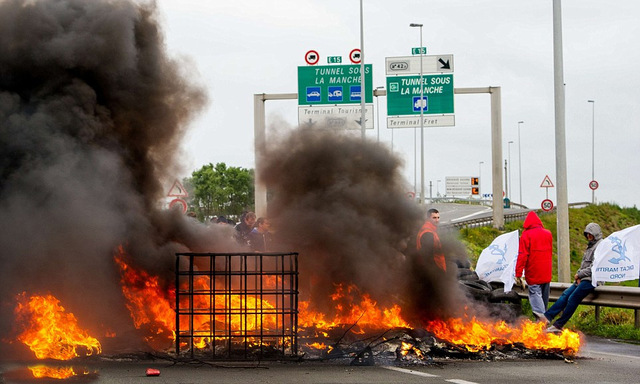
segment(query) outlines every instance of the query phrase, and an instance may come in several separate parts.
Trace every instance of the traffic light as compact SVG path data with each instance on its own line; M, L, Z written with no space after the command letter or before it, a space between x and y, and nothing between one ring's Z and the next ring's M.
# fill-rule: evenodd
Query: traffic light
M475 186L479 185L479 178L477 177L472 177L471 180L471 185ZM475 194L477 194L476 192Z
M477 187L472 187L471 190L472 191L472 195L479 195L479 188ZM477 181L477 178L476 179Z

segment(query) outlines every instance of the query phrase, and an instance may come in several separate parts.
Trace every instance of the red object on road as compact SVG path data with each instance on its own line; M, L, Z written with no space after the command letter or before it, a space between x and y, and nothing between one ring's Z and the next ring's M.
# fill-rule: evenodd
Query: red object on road
M148 368L146 371L146 376L159 376L160 374L160 370L151 368Z

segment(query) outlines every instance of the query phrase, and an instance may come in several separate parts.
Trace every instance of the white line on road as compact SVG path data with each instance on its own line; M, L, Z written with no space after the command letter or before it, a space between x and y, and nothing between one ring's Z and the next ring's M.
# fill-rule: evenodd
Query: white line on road
M477 383L468 381L460 379L451 379L447 380L444 380L451 383L460 384L479 384Z
M389 366L384 366L381 368L383 368L400 372L405 373L411 374L424 377L440 377L437 375L435 375L418 371L411 370L397 367Z

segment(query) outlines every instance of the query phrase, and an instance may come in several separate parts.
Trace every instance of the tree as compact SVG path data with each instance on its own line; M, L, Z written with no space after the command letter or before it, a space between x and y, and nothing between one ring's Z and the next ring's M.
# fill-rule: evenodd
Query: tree
M208 164L193 172L190 178L185 179L185 186L192 191L190 203L190 208L194 210L200 219L216 215L239 215L246 210L253 210L254 198L254 170L237 167L228 167L225 163Z

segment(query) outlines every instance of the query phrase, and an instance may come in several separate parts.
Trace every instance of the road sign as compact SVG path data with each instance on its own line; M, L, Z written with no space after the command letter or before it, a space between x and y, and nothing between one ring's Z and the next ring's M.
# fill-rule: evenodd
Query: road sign
M167 195L169 197L188 197L188 192L178 180L175 180Z
M404 56L400 57L389 57L385 58L385 72L387 76L396 75L420 74L420 56ZM422 56L422 74L437 73L453 73L453 54L447 54L445 55L430 55Z
M479 182L479 177L462 176L464 177L451 177L447 176L445 179L445 194L448 196L464 196L477 195L479 192L478 184Z
M187 211L187 205L186 201L180 198L176 198L169 203L169 209L175 209L173 208L179 209L183 212L181 213L186 213Z
M589 184L589 188L592 190L594 190L598 189L599 185L599 184L596 180L592 180Z
M407 197L412 200L415 199L415 193L411 191L410 191L408 192L407 193Z
M360 65L324 65L322 66L302 66L298 67L298 105L344 104L352 104L360 102L360 88L361 86ZM365 66L365 83L366 95L365 99L366 103L373 103L372 70L371 63Z
M541 206L542 210L546 212L550 211L553 209L554 205L552 201L548 199L546 199L542 201Z
M361 62L361 50L359 49L354 49L350 52L349 56L352 63L356 64L360 64Z
M412 55L421 55L419 54L426 55L427 53L427 48L425 47L413 47L412 50Z
M453 74L438 74L436 75L423 75L422 78L418 75L398 76L387 76L387 116L413 115L420 115L422 110L422 115L447 114L454 114L454 95Z
M320 58L320 57L317 51L313 50L309 50L305 55L305 61L310 65L314 65L318 63Z
M342 63L342 57L340 56L329 56L327 57L327 61L329 64L333 64Z
M326 105L304 106L299 106L298 111L299 125L304 126L304 125L319 126L326 128L345 129L354 129L361 130L360 122L361 118L361 104L355 104L347 105L343 104L341 105ZM373 108L373 103L365 105L365 129L374 129Z
M546 175L542 182L540 186L542 188L549 188L554 187L554 186L551 180L548 175Z

